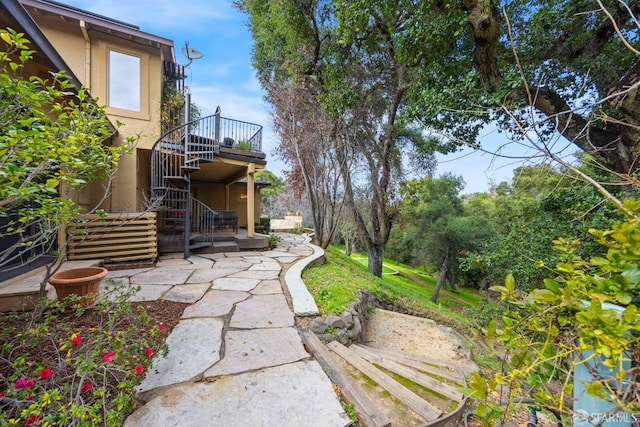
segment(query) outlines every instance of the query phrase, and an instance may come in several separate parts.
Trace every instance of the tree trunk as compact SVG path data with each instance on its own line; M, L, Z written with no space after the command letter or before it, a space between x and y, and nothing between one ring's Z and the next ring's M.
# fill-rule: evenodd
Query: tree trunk
M307 165L300 152L297 139L293 144L297 161L305 183L306 189L306 193L313 217L314 227L315 232L312 238L312 243L318 246L321 246L324 232L324 224L321 211L319 212L317 200L311 180L310 173L307 169Z
M446 277L450 267L450 259L448 251L442 263L441 270L433 295L431 299L432 303L436 303L438 298L439 293L444 283L445 283Z
M479 73L482 84L485 90L492 91L496 89L500 78L500 75L497 58L497 49L500 36L500 27L501 23L500 12L496 4L493 0L463 0L463 4L467 14L467 20L472 27L475 44L474 56L475 66Z
M447 280L452 292L457 293L459 293L455 284L455 282L452 269L450 267L447 272L447 277L446 275Z
M376 276L381 277L382 273L384 253L384 245L382 246L372 243L368 249L368 271L372 274Z
M384 255L384 247L389 235L387 227L382 228L379 224L386 225L391 219L387 217L380 218L380 212L376 207L380 202L379 198L374 197L369 208L369 215L372 229L371 234L367 229L367 223L362 214L356 205L349 164L346 160L348 156L348 147L338 138L339 143L337 149L337 153L340 164L340 171L344 182L345 198L346 203L354 219L356 226L356 234L365 246L368 254L368 271L381 278L382 270L382 262ZM378 182L372 179L371 183L375 188L374 193L380 197L381 190Z
M350 236L345 236L345 254L346 256L350 256L352 252L353 248L353 244Z

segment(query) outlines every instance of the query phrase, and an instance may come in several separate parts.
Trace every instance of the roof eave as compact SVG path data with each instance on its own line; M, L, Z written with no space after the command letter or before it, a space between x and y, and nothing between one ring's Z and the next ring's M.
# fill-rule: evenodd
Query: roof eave
M76 8L65 5L54 1L46 0L20 0L21 4L49 13L61 15L68 19L83 21L90 25L100 27L108 31L115 31L144 40L150 44L154 45L159 48L168 48L173 49L173 40L142 31L136 26Z
M70 81L78 91L82 86L80 81L46 37L35 22L21 4L18 0L3 0L0 5L16 22L21 28L15 30L20 30L24 32L31 43L31 46L45 57L51 64L53 70L62 71L68 76Z

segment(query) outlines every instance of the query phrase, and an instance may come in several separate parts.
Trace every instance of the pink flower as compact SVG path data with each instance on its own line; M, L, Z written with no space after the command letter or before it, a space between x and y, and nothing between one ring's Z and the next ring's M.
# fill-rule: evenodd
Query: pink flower
M0 392L0 397L2 397L6 394L4 392Z
M115 353L111 351L110 351L106 353L102 356L103 361L106 362L111 362L115 355Z
M148 357L151 357L154 353L152 348L147 348L145 352Z
M72 339L72 343L74 347L77 347L82 343L83 339L82 337L78 336L73 336Z
M25 424L28 427L32 426L36 423L40 421L41 421L41 419L38 415L32 414L26 419Z
M83 393L87 391L92 390L93 386L91 383L84 383L82 387L81 388L81 393Z
M158 326L158 328L160 331L164 331L166 329L166 325L165 327L164 323L160 323Z
M31 389L35 385L35 381L32 379L27 380L23 377L21 377L15 382L14 387L17 389L25 388L26 389Z
M139 375L143 373L144 371L144 367L142 365L138 365L135 367L135 371L136 375Z
M51 377L52 373L51 369L47 367L38 373L38 378L42 380L45 380Z

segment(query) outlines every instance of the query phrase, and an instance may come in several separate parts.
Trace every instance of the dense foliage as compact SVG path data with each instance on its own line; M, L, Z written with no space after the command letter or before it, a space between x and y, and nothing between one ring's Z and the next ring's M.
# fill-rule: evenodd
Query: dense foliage
M491 226L492 233L484 238L481 245L468 252L461 262L461 268L471 283L484 282L484 286L503 282L505 273L513 274L521 288L529 289L539 287L547 272L539 266L539 261L553 266L558 260L558 254L550 250L553 240L560 237L585 240L579 251L584 256L589 257L602 254L603 250L587 232L592 228L606 229L614 220L622 219L622 214L592 186L578 179L574 174L564 169L555 169L545 165L523 167L516 169L511 183L502 183L495 188L492 196L471 195L466 204L470 214L485 217ZM611 187L613 194L621 194L620 188ZM588 170L589 166L585 164L581 169Z
M543 280L543 287L527 292L519 291L513 276L508 276L503 286L496 286L491 289L501 293L503 300L509 303L500 325L494 321L488 329L488 336L498 341L506 351L505 358L509 364L488 379L476 374L470 385L474 396L482 400L476 413L490 425L505 414L505 409L488 400L490 390L497 391L500 385L507 385L510 393L502 398L509 400L521 393L533 396L541 405L575 417L586 415L575 413L570 402L573 389L572 376L580 365L587 364L594 378L584 385L587 394L612 403L611 416L616 416L615 411L628 411L635 414L640 409L638 373L640 338L640 317L637 306L640 301L640 223L637 217L629 217L605 230L589 230L596 240L606 251L605 256L585 258L578 254L580 241L561 238L554 241L554 247L559 253L559 262L554 266L548 265L548 277ZM640 202L628 199L624 204L633 212L640 212ZM589 416L600 417L604 414L588 413ZM599 364L610 369L600 369Z
M543 165L516 168L511 182L504 182L495 187L491 194L483 193L461 196L463 185L459 178L447 175L437 178L425 178L407 181L401 188L401 200L396 221L387 249L389 258L413 265L423 265L442 272L443 261L449 256L449 267L452 281L485 289L492 284L502 283L506 273L512 274L517 280L520 288L530 289L538 286L547 273L538 263L553 265L558 261L558 255L549 249L556 238L585 239L579 253L585 256L602 255L603 249L587 234L590 228L606 228L614 220L622 218L622 214L590 185L579 180L568 171ZM612 187L613 194L621 194L621 190ZM582 169L590 168L585 164Z
M408 181L401 186L402 201L396 224L387 248L389 257L401 262L415 265L432 266L441 273L433 297L435 303L441 288L446 281L455 291L455 283L463 279L459 261L466 257L467 253L479 247L490 235L489 219L465 209L463 199L458 195L464 186L462 178L450 175L445 175L438 178L427 177Z

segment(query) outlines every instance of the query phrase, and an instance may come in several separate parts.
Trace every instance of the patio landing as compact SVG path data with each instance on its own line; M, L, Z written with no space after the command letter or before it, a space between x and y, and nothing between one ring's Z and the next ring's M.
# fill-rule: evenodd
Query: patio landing
M32 310L37 302L40 286L44 278L46 270L44 266L0 283L0 313L14 310ZM267 250L269 245L269 235L255 233L253 238L248 238L246 229L238 229L237 233L223 232L216 233L214 242L212 246L201 248L191 251L195 254L231 253L245 251L258 251ZM173 236L166 236L160 235L158 241L159 253L183 253L183 241ZM73 268L93 266L98 266L103 263L103 259L93 259L78 261L67 261L60 267L61 271ZM55 291L51 285L46 284L46 296L51 299L55 299ZM134 265L135 261L130 263ZM145 262L140 264L149 264Z
M248 238L246 229L238 229L236 233L225 231L219 231L214 234L214 241L212 245L192 250L197 254L248 251L251 250L264 250L268 249L269 243L269 236L264 234L255 233L253 238ZM184 243L182 235L172 235L167 233L163 233L158 235L158 249L160 253L169 253L182 252ZM193 242L198 242L197 237Z

